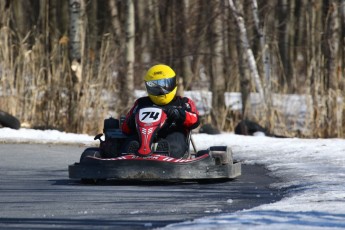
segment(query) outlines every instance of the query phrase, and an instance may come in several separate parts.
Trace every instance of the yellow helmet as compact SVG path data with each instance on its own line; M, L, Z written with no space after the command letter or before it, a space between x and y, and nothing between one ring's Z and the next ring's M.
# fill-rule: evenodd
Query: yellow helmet
M172 101L176 94L177 88L176 79L176 75L173 69L166 65L160 64L151 67L147 72L144 79L147 92L149 97L155 104L160 105L166 105Z

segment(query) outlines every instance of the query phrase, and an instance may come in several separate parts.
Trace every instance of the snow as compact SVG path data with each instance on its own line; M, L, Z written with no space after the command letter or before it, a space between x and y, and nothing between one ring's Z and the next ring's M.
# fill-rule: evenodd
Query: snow
M196 134L192 135L199 149L207 148L209 144L216 145L228 145L232 147L235 159L240 160L246 164L264 164L271 172L272 176L279 177L281 182L270 185L276 188L287 190L287 195L281 200L275 203L265 204L251 209L238 211L234 213L222 214L215 212L213 217L208 217L170 225L162 229L176 229L180 230L191 229L205 230L214 229L314 229L345 229L345 139L309 139L287 138L274 138L261 135L255 136L243 136L230 133L223 133L218 135ZM73 143L91 145L96 145L97 141L93 141L93 136L60 132L52 130L39 130L25 129L15 130L7 128L0 128L0 143L7 142L54 143ZM231 205L232 199L223 201Z
M75 144L85 144L94 145L100 142L93 140L93 137L85 134L78 134L62 132L55 130L44 130L26 129L22 128L18 130L7 128L0 128L0 142L9 142L14 143L18 142L31 143L52 143Z

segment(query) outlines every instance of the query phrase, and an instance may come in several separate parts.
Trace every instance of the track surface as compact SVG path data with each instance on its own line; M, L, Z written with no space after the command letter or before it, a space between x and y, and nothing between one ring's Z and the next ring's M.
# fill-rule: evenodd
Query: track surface
M268 176L264 167L256 166L242 165L242 176L235 180L222 183L206 184L117 184L108 182L98 185L84 185L76 181L68 179L67 166L79 160L80 155L86 146L25 144L0 144L0 229L151 229L164 226L168 224L190 220L204 216L217 215L250 208L261 204L273 202L282 198L282 192L270 189L269 185L277 180Z

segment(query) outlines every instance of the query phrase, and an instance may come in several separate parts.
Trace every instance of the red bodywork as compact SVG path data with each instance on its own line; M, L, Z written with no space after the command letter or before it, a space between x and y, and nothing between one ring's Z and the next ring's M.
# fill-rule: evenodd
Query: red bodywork
M167 118L167 116L165 112L160 108L154 107L147 107L149 108L144 108L139 111L136 115L136 123L137 129L141 144L139 148L138 153L140 156L147 156L151 154L152 153L151 146L156 133L157 133L160 128L164 125Z

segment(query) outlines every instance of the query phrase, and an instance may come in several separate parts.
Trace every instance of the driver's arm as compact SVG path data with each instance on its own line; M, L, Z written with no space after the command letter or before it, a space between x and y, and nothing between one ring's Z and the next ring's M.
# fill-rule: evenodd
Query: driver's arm
M200 123L199 117L199 113L195 105L194 101L186 97L182 99L184 100L185 106L186 117L183 123L183 126L186 128L190 129L194 129L198 127Z
M123 123L122 124L121 129L123 133L128 134L133 134L135 131L135 112L137 109L138 104L138 100L136 100L133 106L127 114Z

